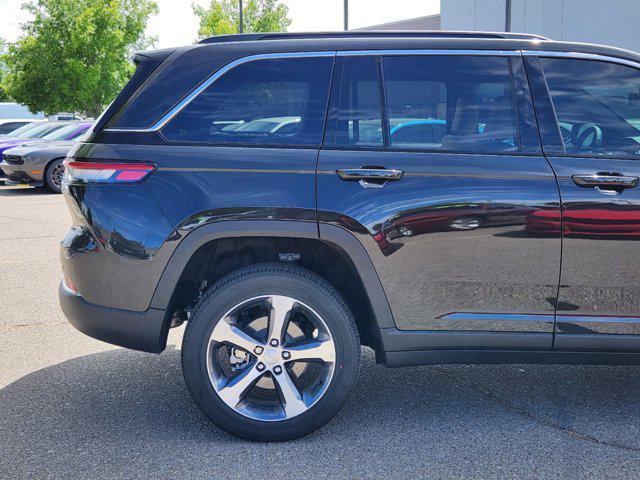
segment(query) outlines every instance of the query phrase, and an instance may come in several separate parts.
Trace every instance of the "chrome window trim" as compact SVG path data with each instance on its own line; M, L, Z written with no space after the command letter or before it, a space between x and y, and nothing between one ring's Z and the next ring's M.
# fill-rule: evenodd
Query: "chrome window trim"
M557 58L576 59L600 61L619 64L635 68L640 69L640 61L635 61L613 56L580 52L541 51L525 50L521 52L523 56L527 57L531 56L545 58Z
M160 130L198 96L219 78L237 66L253 61L280 58L346 57L351 56L365 56L380 55L384 56L417 55L498 56L527 56L580 59L604 61L640 68L640 63L616 57L611 57L606 55L577 52L544 51L530 50L506 50L456 49L379 49L377 50L324 51L312 52L288 52L252 55L239 58L227 64L214 72L151 126L144 128L103 128L104 132L121 132L142 133L155 132Z
M243 64L258 60L281 58L335 57L335 51L320 51L318 52L289 52L266 54L260 54L242 57L227 64L214 72L201 83L157 121L149 127L143 128L106 128L102 131L109 132L127 132L138 133L155 132L162 128L181 111L207 88L219 78L236 67Z
M520 50L456 50L434 49L423 49L421 50L371 50L337 51L301 52L289 52L251 55L234 60L214 72L151 126L144 128L103 128L104 132L118 132L145 133L159 131L192 101L219 78L237 66L253 61L278 58L295 58L349 56L390 55L464 55L487 56L521 56Z

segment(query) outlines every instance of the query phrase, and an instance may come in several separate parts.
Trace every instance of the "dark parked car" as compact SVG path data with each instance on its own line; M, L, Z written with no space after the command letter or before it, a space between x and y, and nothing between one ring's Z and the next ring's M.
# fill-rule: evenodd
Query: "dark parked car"
M49 142L56 141L69 141L76 140L84 134L91 127L91 122L45 122L20 134L19 136L11 136L0 139L0 177L5 174L1 160L5 151L16 147ZM54 191L60 192L60 181L62 170L62 166L57 166L55 169L55 176L50 176L47 186ZM23 176L23 170L17 170L24 181L20 183L29 183L29 176ZM7 169L12 170L11 165L6 165ZM12 179L8 179L5 183L12 183ZM48 174L54 173L53 171Z
M68 154L63 189L74 223L60 247L64 278L59 291L62 308L70 323L90 336L129 348L160 353L166 346L168 328L187 322L182 345L182 365L187 386L198 407L219 426L238 435L257 440L287 440L319 428L337 413L357 379L361 344L375 349L377 361L390 367L445 363L543 363L640 364L640 256L632 235L619 239L619 222L636 222L640 211L640 131L640 55L613 48L551 41L540 37L516 34L357 32L320 34L263 34L215 37L187 47L136 54L136 74L85 138ZM543 235L531 235L532 218L561 218L577 210L586 224L599 224L598 239L569 235L556 226ZM282 128L239 128L267 119L295 119Z
M62 174L64 173L64 158L75 142L91 128L91 122L80 122L62 123L58 122L53 130L42 137L14 139L5 143L0 143L0 173L7 177L5 184L26 184L36 187L45 186L53 192L60 193L61 189Z
M50 190L56 193L61 193L61 182L64 171L63 161L69 151L74 145L75 141L53 141L18 147L14 147L4 151L0 166L6 177L5 184L25 184L35 187L41 187L45 186Z
M5 135L0 136L0 147L18 142L42 138L44 136L62 127L66 123L58 122L48 122L33 122L25 125Z
M29 130L21 136L11 136L0 139L0 155L6 150L13 147L29 145L34 143L77 139L87 131L92 124L88 122L47 122L41 124L36 127Z
M24 125L6 135L0 135L0 159L4 150L19 145L40 141L41 138L51 133L65 125L58 122L33 122ZM0 168L0 177L4 177L4 172Z

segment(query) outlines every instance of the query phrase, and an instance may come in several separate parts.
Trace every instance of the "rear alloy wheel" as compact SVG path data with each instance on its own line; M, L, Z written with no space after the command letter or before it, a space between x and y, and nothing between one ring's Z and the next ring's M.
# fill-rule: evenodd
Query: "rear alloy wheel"
M204 413L225 430L249 439L273 441L295 438L320 427L337 413L355 382L359 365L359 341L351 313L337 292L326 282L312 273L292 265L264 264L237 271L214 285L197 307L189 322L183 342L183 372L191 394Z
M45 174L45 186L53 192L57 193L61 193L61 188L62 180L64 173L64 168L63 159L59 159L50 163L47 167Z
M461 217L451 221L448 227L452 230L473 230L479 228L484 224L484 220L480 217Z

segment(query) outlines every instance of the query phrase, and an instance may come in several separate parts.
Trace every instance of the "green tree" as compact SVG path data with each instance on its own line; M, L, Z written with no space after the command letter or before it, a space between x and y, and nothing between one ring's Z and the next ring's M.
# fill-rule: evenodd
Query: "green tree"
M0 102L10 101L10 98L4 90L2 86L3 80L7 73L7 66L5 61L6 49L6 42L0 38Z
M157 12L157 5L152 0L32 0L23 6L32 14L32 20L23 25L23 34L15 44L9 46L8 52L4 57L8 70L2 84L7 93L16 101L27 105L31 110L52 113L63 111L79 111L95 116L114 98L133 72L130 56L134 49L145 47L151 41L143 35L149 15Z
M286 31L291 22L288 16L288 7L277 0L245 0L243 11L243 31L247 33L256 32L275 32ZM200 20L198 33L201 38L216 35L237 33L239 24L239 0L211 0L209 7L205 8L193 4L193 10Z

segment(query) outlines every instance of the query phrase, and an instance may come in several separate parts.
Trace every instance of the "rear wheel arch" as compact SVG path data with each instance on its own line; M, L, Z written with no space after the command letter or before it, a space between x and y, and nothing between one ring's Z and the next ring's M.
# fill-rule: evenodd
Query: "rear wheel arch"
M53 168L56 163L64 161L64 157L58 157L50 160L45 166L43 170L43 185L48 188L52 190L52 186L50 185L50 181L49 177L50 169Z
M44 169L45 172L54 162L55 162L59 160L63 160L67 157L61 156L63 157L57 157L52 159L48 161Z
M274 221L223 221L201 226L187 234L179 244L165 268L151 301L151 308L166 309L167 313L163 334L165 342L172 315L184 305L184 288L192 289L195 285L187 287L195 265L201 265L208 256L215 255L216 262L225 263L215 273L209 284L232 271L254 263L276 260L273 249L295 249L299 247L303 253L298 264L318 274L334 285L346 299L355 316L364 344L373 347L378 355L385 355L379 329L395 327L389 305L374 267L364 248L352 234L339 227L322 224L318 235L318 225L314 222L272 220ZM253 249L257 258L252 258L246 254ZM325 266L321 265L320 258L326 259ZM240 248L234 252L229 248Z

